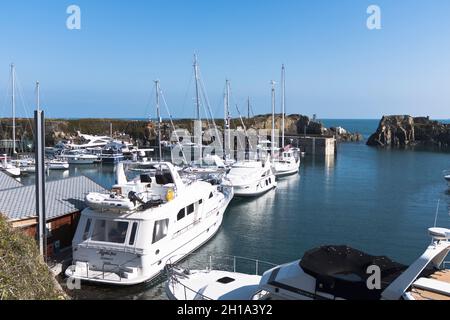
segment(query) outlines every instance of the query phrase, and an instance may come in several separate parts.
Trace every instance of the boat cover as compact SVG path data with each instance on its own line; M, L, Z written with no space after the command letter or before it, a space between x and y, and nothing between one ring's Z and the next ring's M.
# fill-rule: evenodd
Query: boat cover
M316 293L321 292L327 293L337 297L353 300L365 300L380 299L382 291L408 267L395 262L384 256L373 256L347 246L323 246L318 248L307 251L300 263L300 267L308 274L316 278ZM381 272L381 288L370 290L367 284L368 278L373 275L373 271L368 273L368 267L373 265L378 266Z

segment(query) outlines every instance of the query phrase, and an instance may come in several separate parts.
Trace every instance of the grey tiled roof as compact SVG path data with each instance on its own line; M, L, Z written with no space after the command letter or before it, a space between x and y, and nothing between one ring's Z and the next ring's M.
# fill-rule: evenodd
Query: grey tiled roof
M85 208L84 199L87 193L92 192L105 192L105 189L88 178L84 176L75 177L46 183L46 217L48 220L79 211ZM36 216L35 193L35 185L27 186L0 191L0 212L10 220L19 220Z
M9 176L3 172L0 171L0 191L9 189L13 188L22 187L22 184L13 178Z

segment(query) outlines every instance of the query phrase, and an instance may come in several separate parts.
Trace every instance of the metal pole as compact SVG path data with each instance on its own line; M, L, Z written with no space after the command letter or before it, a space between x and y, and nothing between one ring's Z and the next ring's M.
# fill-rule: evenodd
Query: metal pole
M16 111L15 90L15 66L12 62L11 67L11 75L12 95L11 101L12 103L12 137L13 143L12 154L16 154Z
M200 106L199 87L199 75L198 68L197 55L194 55L194 68L195 80L196 98L196 116L197 120L200 120Z
M36 171L35 176L36 208L36 212L38 219L38 238L40 254L44 257L44 261L47 257L47 248L46 225L45 198L45 132L44 112L40 108L39 83L38 81L36 84L36 95L37 109L34 114L35 120L35 167Z
M161 162L162 160L162 156L161 137L161 123L160 104L160 95L159 97L160 91L159 84L159 80L156 80L155 82L156 96L156 106L157 110L158 126L158 134L159 154L159 158Z
M275 81L271 81L272 89L272 127L271 146L271 153L272 163L274 159L274 154L275 132Z
M282 68L282 99L281 97L282 105L282 147L284 150L285 144L285 67L283 63Z

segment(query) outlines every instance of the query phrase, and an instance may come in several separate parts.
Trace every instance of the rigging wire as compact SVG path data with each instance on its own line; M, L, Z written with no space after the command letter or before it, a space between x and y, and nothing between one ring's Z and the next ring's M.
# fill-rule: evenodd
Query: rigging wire
M173 131L177 139L177 143L179 143L179 137L176 130L173 120L173 118L168 107L168 105L166 101L165 96L161 87L160 88L160 94L165 108L169 118L169 120L174 131ZM182 147L181 150L184 162L187 164L188 163L183 149Z

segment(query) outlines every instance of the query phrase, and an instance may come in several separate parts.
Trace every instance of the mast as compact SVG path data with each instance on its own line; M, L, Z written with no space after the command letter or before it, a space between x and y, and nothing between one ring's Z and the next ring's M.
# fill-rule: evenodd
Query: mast
M36 83L36 101L37 111L40 111L40 84L38 80Z
M247 102L248 119L250 119L250 97L248 97Z
M282 113L282 147L284 150L285 144L285 67L283 63L282 68L282 85L281 83L282 89L282 95L281 99Z
M200 120L200 106L199 87L199 76L198 67L197 56L195 53L194 58L194 68L195 80L196 98L196 119L199 120Z
M231 133L230 128L231 130L230 115L230 92L231 90L230 85L230 81L228 80L226 80L226 122L227 136L230 149L232 144L231 141Z
M12 95L11 101L12 103L12 137L13 143L12 154L16 154L16 111L15 90L15 66L12 62L11 67L11 75Z
M272 80L271 82L272 88L271 90L272 94L272 127L271 146L271 155L272 161L273 163L274 156L274 152L275 134L275 81Z
M161 124L160 105L160 97L159 80L157 80L155 81L156 99L156 104L158 123L158 134L159 154L159 158L161 162L162 160L162 156L161 137Z

